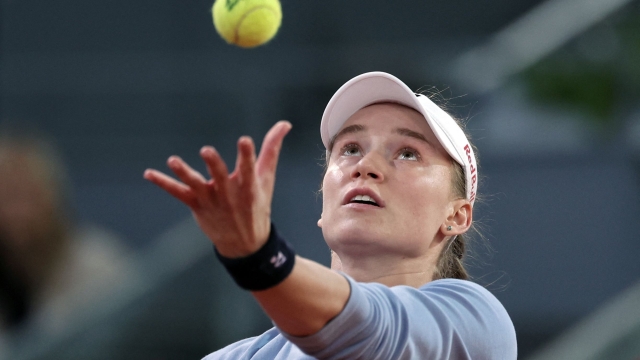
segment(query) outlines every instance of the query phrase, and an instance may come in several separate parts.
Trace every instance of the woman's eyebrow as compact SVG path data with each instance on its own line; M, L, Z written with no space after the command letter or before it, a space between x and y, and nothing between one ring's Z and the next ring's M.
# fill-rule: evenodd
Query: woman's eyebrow
M363 125L359 125L358 124L354 125L348 126L344 128L333 137L330 142L330 149L332 149L334 144L338 139L344 135L351 133L354 133L363 131L366 129Z
M407 128L396 128L395 131L397 134L401 135L415 138L424 142L433 147L433 144L422 134L414 131Z

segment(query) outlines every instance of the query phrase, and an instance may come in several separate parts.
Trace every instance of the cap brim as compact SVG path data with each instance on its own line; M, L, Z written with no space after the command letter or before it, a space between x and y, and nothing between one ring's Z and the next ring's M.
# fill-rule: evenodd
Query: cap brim
M410 88L397 78L387 73L381 72L370 72L358 76L345 83L334 95L329 102L322 117L321 128L321 135L324 146L329 149L332 138L340 130L343 125L354 113L363 108L374 103L387 102L399 103L414 109L423 115L434 133L447 152L460 164L465 165L464 159L454 145L450 137L439 123L432 119L436 116L442 116L442 114L434 114L433 112L439 110L448 117L450 116L434 104L435 109L429 109L427 102L432 102L425 96L417 96Z

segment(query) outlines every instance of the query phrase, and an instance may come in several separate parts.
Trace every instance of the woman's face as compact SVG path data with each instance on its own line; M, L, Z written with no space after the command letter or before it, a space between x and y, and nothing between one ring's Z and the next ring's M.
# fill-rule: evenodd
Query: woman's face
M432 246L449 216L453 213L452 174L452 160L441 145L421 114L405 106L389 103L380 103L361 109L347 120L335 138L323 183L323 211L320 223L326 243L341 256L347 254L354 256L395 253L408 257L418 257L424 255Z

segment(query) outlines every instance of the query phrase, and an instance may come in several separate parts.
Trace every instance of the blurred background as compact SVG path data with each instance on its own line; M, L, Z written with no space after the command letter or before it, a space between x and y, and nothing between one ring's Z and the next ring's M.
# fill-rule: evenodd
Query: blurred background
M214 144L229 163L234 163L236 138L247 133L259 142L267 130L280 118L294 123L285 141L278 170L273 209L274 222L301 255L329 265L329 252L316 225L321 210L320 183L323 148L319 134L320 117L329 98L347 80L366 71L389 71L414 88L433 92L452 114L465 120L479 151L482 200L476 214L487 241L477 240L470 264L475 281L489 288L503 303L516 325L520 359L640 359L640 101L640 2L623 0L332 1L282 1L283 22L277 37L265 46L249 50L228 46L216 33L211 20L211 1L147 0L78 1L0 0L0 359L197 359L235 340L258 334L272 326L250 296L236 288L212 255L212 249L181 204L141 178L148 166L166 171L165 158L176 153L203 171L197 152L203 144Z

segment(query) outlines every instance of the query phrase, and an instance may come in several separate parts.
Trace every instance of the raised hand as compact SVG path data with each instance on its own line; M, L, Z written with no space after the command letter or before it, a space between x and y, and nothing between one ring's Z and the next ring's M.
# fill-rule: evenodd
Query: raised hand
M188 206L202 230L212 241L221 255L231 258L244 257L257 251L267 240L270 229L271 206L275 179L275 173L283 139L292 127L288 121L280 121L273 126L265 136L259 156L256 160L254 143L250 137L241 137L238 141L238 153L235 170L229 174L225 163L216 150L210 146L203 147L200 152L211 179L207 180L202 174L192 168L178 156L170 156L167 163L180 181L174 179L157 170L147 169L144 173L144 178L152 182Z

